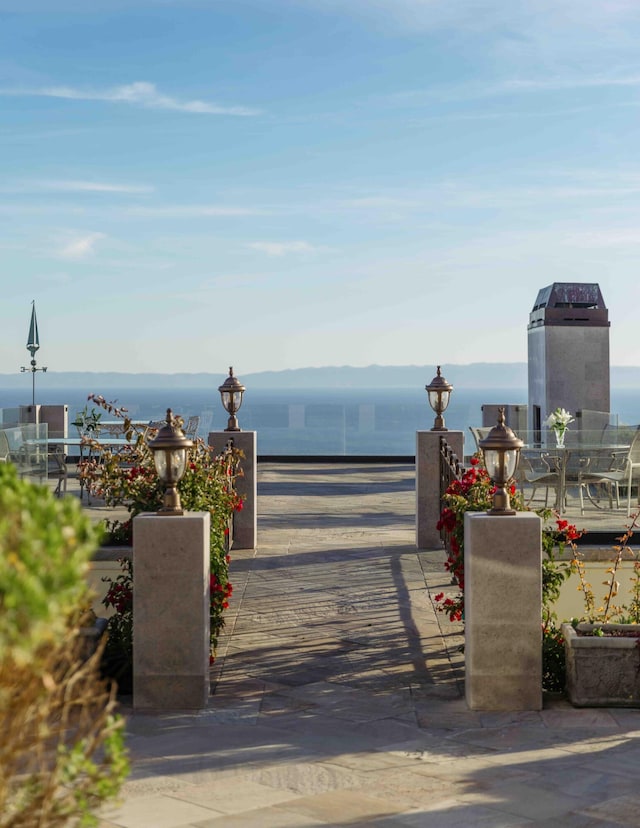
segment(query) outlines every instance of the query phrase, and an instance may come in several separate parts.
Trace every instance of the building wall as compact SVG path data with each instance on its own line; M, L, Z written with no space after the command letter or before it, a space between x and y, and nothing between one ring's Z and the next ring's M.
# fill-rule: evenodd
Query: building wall
M609 327L567 326L556 325L552 326L542 326L529 330L528 338L529 356L529 402L530 414L529 427L533 430L533 406L539 406L542 421L557 407L565 408L573 414L585 410L610 412L609 333Z

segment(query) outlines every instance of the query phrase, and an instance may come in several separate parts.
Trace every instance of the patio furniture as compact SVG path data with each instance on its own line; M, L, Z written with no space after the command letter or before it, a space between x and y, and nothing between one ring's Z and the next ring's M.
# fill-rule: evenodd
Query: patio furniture
M631 504L632 488L636 480L640 479L640 425L636 429L628 449L624 451L616 450L608 452L608 457L603 458L608 462L608 468L599 468L595 466L585 469L585 476L589 476L592 482L608 484L610 505L612 508L613 491L616 495L616 503L619 508L620 488L625 487L627 504L626 509L628 518L631 514Z
M2 428L0 431L0 462L5 462L3 463L11 462L11 457L9 443L5 432Z
M491 430L491 427L475 427L469 426L469 430L470 430L475 441L476 447L475 452L481 451L479 444L480 440L486 438Z
M524 486L529 485L533 488L527 501L527 505L534 500L536 492L539 488L544 488L545 492L544 506L548 507L549 488L556 491L556 503L558 499L558 494L560 487L560 474L557 468L556 458L552 457L548 452L522 450L520 460L517 481L525 497Z
M57 479L57 484L54 490L54 494L59 497L67 493L67 485L68 473L65 454L63 446L56 446L53 451L48 452L48 478Z
M200 420L200 416L190 416L187 421L182 430L184 434L188 439L195 440L196 438Z

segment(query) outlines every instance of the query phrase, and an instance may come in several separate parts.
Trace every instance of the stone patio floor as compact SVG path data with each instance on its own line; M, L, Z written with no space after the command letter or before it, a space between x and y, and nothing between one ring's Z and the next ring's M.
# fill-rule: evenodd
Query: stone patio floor
M381 828L564 826L575 828L640 825L640 710L574 709L564 700L548 699L542 712L503 714L468 711L465 702L461 628L434 611L430 596L449 587L441 550L416 550L414 526L414 466L361 464L260 464L258 550L232 552L233 601L214 670L209 707L198 713L135 714L125 698L122 705L133 769L119 803L103 811L99 828L308 828L319 826L375 826Z

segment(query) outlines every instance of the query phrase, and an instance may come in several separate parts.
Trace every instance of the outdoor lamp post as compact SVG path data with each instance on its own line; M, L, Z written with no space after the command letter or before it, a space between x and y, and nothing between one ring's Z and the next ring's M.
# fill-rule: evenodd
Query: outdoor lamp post
M436 415L433 428L430 431L448 431L444 423L444 419L442 415L448 406L453 388L441 374L441 366L437 366L437 374L425 388L428 393L429 403Z
M486 469L495 487L493 498L493 507L487 512L491 515L515 515L516 511L511 508L507 485L514 475L517 469L520 453L523 443L505 423L505 411L502 406L499 410L498 424L492 428L487 437L479 441L479 446L482 450Z
M156 471L165 488L163 504L156 514L163 515L182 515L183 512L177 487L185 472L188 449L193 446L193 442L186 438L179 425L173 416L171 409L167 409L166 422L159 430L156 437L148 442L149 447L152 451Z
M229 375L224 382L218 389L220 393L222 404L225 410L229 415L228 424L225 430L234 432L241 431L238 425L238 421L236 415L241 406L245 387L233 374L233 368L229 367Z

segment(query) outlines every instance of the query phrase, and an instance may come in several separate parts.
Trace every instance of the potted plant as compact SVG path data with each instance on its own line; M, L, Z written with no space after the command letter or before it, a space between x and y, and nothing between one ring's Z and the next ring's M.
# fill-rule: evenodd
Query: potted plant
M79 437L97 437L100 429L100 421L102 413L93 408L89 411L88 407L86 404L82 410L78 412L75 419L71 424L78 429Z
M602 603L597 606L592 586L587 580L583 559L576 555L576 565L580 580L579 589L583 592L585 601L585 618L561 625L564 638L568 699L576 706L603 706L640 707L640 558L629 546L640 512L634 516L628 529L614 548L614 555L604 583L606 588ZM622 565L625 560L633 563L630 592L631 602L623 605L617 604L620 587L618 577Z
M563 447L566 433L569 424L574 421L573 416L563 408L558 407L544 420L544 425L550 428L554 433L556 441L557 447Z

